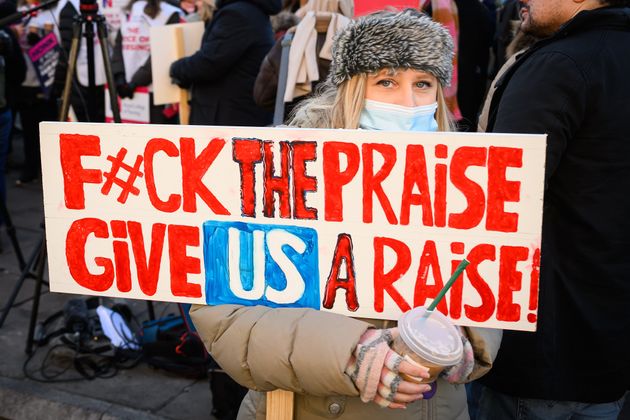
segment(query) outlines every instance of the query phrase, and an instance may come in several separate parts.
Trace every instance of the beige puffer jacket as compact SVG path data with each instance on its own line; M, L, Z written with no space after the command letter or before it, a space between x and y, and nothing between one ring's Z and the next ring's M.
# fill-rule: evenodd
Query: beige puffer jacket
M277 309L258 306L221 305L217 306L193 306L190 315L209 352L224 370L239 383L251 389L241 407L238 420L265 420L266 392L280 388L295 392L294 419L299 420L337 419L344 420L362 419L433 420L468 419L465 390L463 385L453 385L439 379L437 394L431 399L410 404L406 410L383 409L373 403L362 403L358 396L359 392L344 370L361 335L370 327L385 328L392 327L396 323L380 321L368 322L340 315L310 309L292 308ZM468 380L473 380L489 370L500 346L501 330L466 328L475 354L475 368Z

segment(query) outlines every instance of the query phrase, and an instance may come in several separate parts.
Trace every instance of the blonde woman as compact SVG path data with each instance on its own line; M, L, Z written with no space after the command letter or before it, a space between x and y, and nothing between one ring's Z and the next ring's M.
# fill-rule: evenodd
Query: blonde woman
M353 24L337 38L329 78L318 95L308 100L296 109L290 124L304 127L333 128L396 129L426 131L451 131L453 127L444 97L444 88L451 82L453 46L450 36L443 27L418 12L409 10L403 13L380 13L361 19L362 25ZM433 124L425 128L417 125L420 116ZM400 115L400 117L387 122L378 117ZM380 31L389 26L395 28L384 36Z
M459 385L484 374L490 367L498 349L501 333L495 330L467 328L461 330L466 355L460 364L449 368L434 384L416 384L402 379L402 374L427 378L426 368L408 363L389 347L397 332L394 322L363 320L308 309L229 305L193 307L191 316L209 351L222 368L240 383L251 389L241 406L238 419L265 419L265 392L280 388L296 392L294 419L468 419L465 389ZM290 123L301 127L433 131L450 131L451 125L442 90L451 80L453 45L447 30L418 11L409 10L399 13L382 13L366 17L352 23L336 37L333 47L333 58L329 76L320 94L300 104Z

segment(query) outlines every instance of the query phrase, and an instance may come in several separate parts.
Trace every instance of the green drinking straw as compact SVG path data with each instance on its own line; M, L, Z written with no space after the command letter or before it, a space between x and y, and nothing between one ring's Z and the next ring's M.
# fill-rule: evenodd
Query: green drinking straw
M463 271L470 263L467 259L463 259L458 266L450 278L427 309L425 316L429 316L434 311L436 307Z

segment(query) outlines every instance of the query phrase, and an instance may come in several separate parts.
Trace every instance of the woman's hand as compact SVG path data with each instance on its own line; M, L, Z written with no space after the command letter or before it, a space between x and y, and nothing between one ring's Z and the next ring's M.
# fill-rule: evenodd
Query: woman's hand
M460 334L463 346L463 357L459 363L444 370L441 374L442 377L450 383L464 383L473 371L475 363L474 352L471 344L468 339L464 328L460 327L457 327Z
M432 384L420 384L404 380L399 374L403 374L413 377L426 378L430 376L426 367L408 362L389 347L398 334L397 328L383 330L370 329L363 334L347 366L345 371L352 379L360 392L362 401L366 402L373 401L383 407L396 408L406 408L407 404L424 398L424 394L432 391Z

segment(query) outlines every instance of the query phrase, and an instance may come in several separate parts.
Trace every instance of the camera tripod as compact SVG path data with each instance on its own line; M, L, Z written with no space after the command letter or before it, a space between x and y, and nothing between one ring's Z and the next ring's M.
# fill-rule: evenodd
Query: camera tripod
M29 332L27 337L26 354L31 354L34 341L34 335L42 286L45 281L43 279L46 256L45 236L43 232L35 247L35 249L22 269L22 271L6 304L2 311L2 316L0 319L0 326L1 328L11 308L12 308L20 290L27 277L32 277L36 280L35 289L33 296L33 303L29 326Z
M59 121L67 121L70 102L70 97L73 79L75 75L80 42L82 35L86 38L88 69L88 88L90 93L88 102L95 99L94 91L95 85L94 42L94 25L96 25L98 38L103 60L114 123L121 123L121 118L117 98L116 86L114 82L110 57L108 51L107 31L104 17L98 14L98 4L96 0L80 0L80 13L74 18L73 27L73 33L70 54L68 58L68 69L63 90Z
M5 224L7 233L10 238L18 260L19 267L22 273L3 309L1 311L2 315L0 318L0 329L14 304L20 289L24 281L28 277L37 277L31 270L35 263L33 255L29 258L28 265L25 261L20 247L18 242L14 225L12 223L5 201L0 198L0 213ZM39 250L41 244L38 243L35 250Z
M13 224L4 199L0 198L0 217L4 223L6 232L10 239L13 248L15 252L20 270L24 269L26 264L24 260L23 254L21 248L17 239L16 230ZM4 318L0 319L0 327L2 326Z

